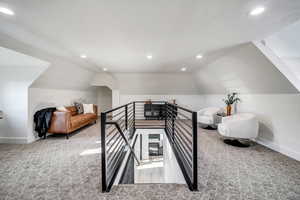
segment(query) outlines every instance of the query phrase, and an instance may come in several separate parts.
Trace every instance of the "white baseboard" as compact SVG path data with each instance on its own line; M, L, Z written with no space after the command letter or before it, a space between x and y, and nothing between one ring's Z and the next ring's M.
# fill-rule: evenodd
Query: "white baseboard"
M300 152L298 152L294 151L289 148L281 146L265 139L259 138L255 140L257 141L256 142L273 150L283 154L296 160L300 161Z
M9 144L27 144L28 142L26 137L0 137L0 143Z
M30 137L27 139L27 143L32 143L40 139L41 138Z

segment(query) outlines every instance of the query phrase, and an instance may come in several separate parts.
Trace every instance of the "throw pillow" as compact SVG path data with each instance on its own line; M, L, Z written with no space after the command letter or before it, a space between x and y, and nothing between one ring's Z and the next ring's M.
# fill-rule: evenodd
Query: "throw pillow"
M83 104L84 115L85 114L92 113L93 115L94 111L93 108L93 104Z
M60 106L55 108L57 109L55 110L63 112L68 112L68 111L64 106Z
M83 114L84 111L83 104L75 102L74 104L77 110L78 114Z

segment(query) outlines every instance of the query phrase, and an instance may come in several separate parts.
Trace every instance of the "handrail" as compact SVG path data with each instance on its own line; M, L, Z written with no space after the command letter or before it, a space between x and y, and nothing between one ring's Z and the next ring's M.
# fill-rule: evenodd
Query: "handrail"
M123 105L112 109L105 112L102 112L106 114L107 114L114 111L119 110L121 108L123 108L129 105L130 104L132 103L128 103L128 104Z
M195 111L189 110L191 109L184 108L176 104L173 104L166 102L168 105L174 106L187 112L193 113Z
M136 129L164 129L169 140L177 161L179 165L188 186L190 190L195 191L198 189L197 176L197 113L193 111L183 107L163 101L151 101L152 105L160 105L151 107L147 112L154 112L147 121L148 113L146 116L146 112L144 105L147 101L134 101L132 102L101 113L101 145L102 167L102 192L109 192L116 178L118 172L126 154L125 147L128 146L130 152L139 165L140 163L134 151L127 138L133 138ZM115 120L117 115L119 120ZM114 112L115 115L109 114ZM118 145L112 145L116 143Z
M137 163L138 163L139 166L140 164L140 163L134 151L128 141L123 133L123 132L117 122L107 122L107 124L115 125L119 132L121 136L129 148L131 152L134 156L134 159L135 157Z
M151 103L162 103L162 104L166 102L164 101L151 101ZM147 101L133 101L136 103L145 103L149 101ZM132 101L131 103L133 103Z

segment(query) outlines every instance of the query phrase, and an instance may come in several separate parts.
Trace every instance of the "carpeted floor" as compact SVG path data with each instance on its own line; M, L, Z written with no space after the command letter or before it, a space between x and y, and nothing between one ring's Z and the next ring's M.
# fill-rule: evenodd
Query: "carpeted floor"
M244 200L249 199L258 200L263 199L300 200L300 163L281 154L275 152L260 145L256 145L249 148L236 148L223 143L215 131L199 129L199 156L198 160L199 166L199 192L191 192L183 185L165 184L124 185L113 188L111 193L107 194L101 193L101 161L99 152L100 144L100 132L99 123L79 131L68 140L63 137L52 137L27 145L0 145L0 200L16 199L20 200L33 199L59 199L63 200L74 199L90 200L99 199L129 200L134 199L140 200L173 199L206 199L240 199Z

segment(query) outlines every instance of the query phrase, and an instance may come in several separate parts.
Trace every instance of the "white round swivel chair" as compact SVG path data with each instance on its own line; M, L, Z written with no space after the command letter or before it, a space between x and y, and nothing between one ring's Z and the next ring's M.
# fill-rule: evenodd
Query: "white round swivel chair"
M231 116L225 117L222 118L222 123L218 124L218 131L222 136L235 139L236 140L224 140L225 143L230 144L235 146L239 146L238 141L239 143L238 139L244 139L251 140L255 139L258 135L258 131L259 125L258 121L254 114L248 113L239 113ZM240 143L242 148L243 147L242 143ZM249 146L248 144L244 147Z
M208 126L212 127L215 126L215 116L218 112L222 112L222 109L218 107L210 107L202 109L197 112L197 116L198 124L199 122L201 126L209 127Z

